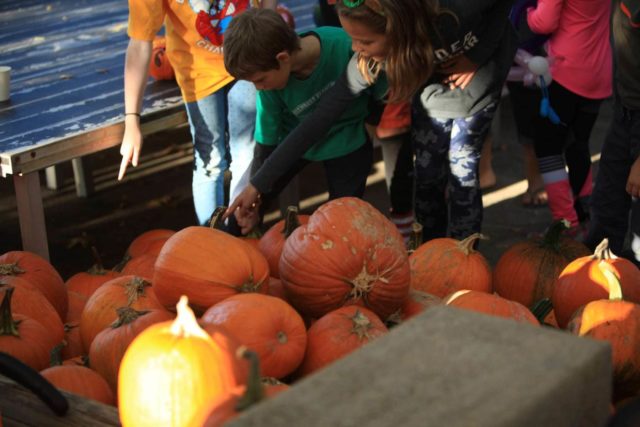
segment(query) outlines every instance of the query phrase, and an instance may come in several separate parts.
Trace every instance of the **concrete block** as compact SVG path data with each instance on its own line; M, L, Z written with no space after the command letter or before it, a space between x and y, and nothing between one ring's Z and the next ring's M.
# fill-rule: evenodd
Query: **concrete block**
M253 426L356 427L371 426L522 427L603 426L608 418L611 393L611 352L608 343L573 336L568 333L524 324L449 307L438 307L427 311L356 352L296 384L290 389L253 407L228 424L232 426Z

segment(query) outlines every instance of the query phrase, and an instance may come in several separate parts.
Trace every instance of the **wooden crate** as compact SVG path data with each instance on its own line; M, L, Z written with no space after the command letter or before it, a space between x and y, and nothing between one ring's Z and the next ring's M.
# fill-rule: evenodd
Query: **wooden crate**
M0 411L2 418L0 422L0 426L7 427L40 427L44 426L51 427L85 427L120 426L117 408L91 400L86 399L74 394L63 392L69 403L69 410L65 416L58 416L49 408L34 394L29 390L14 382L0 375Z

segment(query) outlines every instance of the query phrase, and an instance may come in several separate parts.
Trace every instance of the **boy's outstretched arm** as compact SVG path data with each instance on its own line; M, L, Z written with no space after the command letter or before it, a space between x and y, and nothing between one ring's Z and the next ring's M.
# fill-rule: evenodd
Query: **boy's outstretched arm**
M139 157L142 144L142 136L140 124L140 115L135 115L141 112L143 96L147 81L149 64L152 51L152 42L140 40L130 39L126 54L124 74L125 113L137 113L125 115L125 129L120 149L122 159L118 176L118 180L122 180L130 162L134 166L138 165Z
M626 191L633 197L640 198L640 155L635 161L632 166L629 175L626 186Z

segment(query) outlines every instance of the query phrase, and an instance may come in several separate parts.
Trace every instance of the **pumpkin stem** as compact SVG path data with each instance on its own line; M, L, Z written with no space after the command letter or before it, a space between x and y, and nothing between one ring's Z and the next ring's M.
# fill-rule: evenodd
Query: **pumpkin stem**
M488 240L487 237L480 233L474 233L461 241L457 243L459 249L467 256L477 251L474 248L475 243L480 239Z
M559 249L560 239L562 232L570 228L570 222L564 218L560 220L556 221L549 227L544 236L542 242L542 246L552 247L557 250Z
M609 247L609 243L606 237L595 249L593 254L592 259L601 261L607 260L618 259L611 251Z
M213 229L217 229L220 230L223 224L223 220L222 219L223 215L227 208L226 206L220 206L216 208L215 208L208 222L209 227Z
M413 222L408 244L408 253L410 254L414 252L421 246L423 238L423 226L417 222Z
M283 228L282 233L284 235L285 239L289 237L294 230L301 225L298 216L298 206L289 206L287 209Z
M551 302L550 298L544 298L534 303L530 310L539 322L540 324L544 324L544 320L549 313L550 313L553 308L552 302Z
M242 396L239 398L235 408L239 412L245 410L251 406L264 398L264 388L260 376L259 358L256 352L250 350L243 346L242 346L237 350L241 357L248 360L250 364L248 380L246 389Z
M19 321L14 321L11 310L11 301L12 295L14 291L14 287L7 287L1 304L0 305L0 336L11 335L16 337L20 337L18 329Z
M367 316L360 312L360 310L356 310L356 312L351 319L353 323L352 328L350 332L356 335L359 340L367 339L371 339L368 332L373 326L371 322Z
M120 262L113 267L113 271L118 272L122 272L122 271L125 266L132 258L128 253L126 253Z
M265 281L255 282L254 281L253 274L251 274L248 278L246 282L243 283L238 287L235 288L241 293L249 293L258 292L264 282Z
M369 274L366 267L366 262L365 262L361 271L355 278L351 281L352 289L349 295L352 300L358 300L369 293L373 288L374 284L380 277Z
M620 279L611 264L603 260L602 260L597 263L599 269L603 273L607 280L609 289L609 300L623 300L622 290L621 286Z
M63 341L63 342L53 347L50 352L50 366L59 366L63 364L62 361L62 352L63 348L67 345L66 341Z
M211 338L207 332L200 327L192 310L188 305L188 296L182 295L176 306L177 315L170 327L170 331L174 336L183 338L190 337L195 337L207 340L211 340Z
M146 291L145 290L146 287L151 286L151 283L140 277L136 276L132 280L124 285L125 291L127 298L127 305L131 306L130 305L137 301L140 297L145 296Z
M141 316L149 313L149 310L138 311L130 307L120 307L116 309L118 317L110 326L111 328L115 329L120 327L131 323Z
M6 275L15 276L19 274L25 273L25 270L22 269L18 266L17 261L16 263L4 264L0 264L0 275Z
M104 269L102 260L95 246L91 246L90 251L91 249L92 256L94 260L94 264L90 267L87 273L94 275L106 275L106 270Z

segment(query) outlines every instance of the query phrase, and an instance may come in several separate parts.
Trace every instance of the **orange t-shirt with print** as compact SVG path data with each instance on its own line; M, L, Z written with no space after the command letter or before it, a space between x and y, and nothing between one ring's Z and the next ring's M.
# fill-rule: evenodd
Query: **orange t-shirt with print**
M209 7L210 0L129 0L129 10L128 33L129 37L137 40L152 41L165 23L166 28L167 54L175 72L177 82L181 89L185 102L193 102L201 99L213 93L234 80L227 72L224 66L221 46L216 46L201 36L196 29L196 17L199 11L194 9L204 6Z

